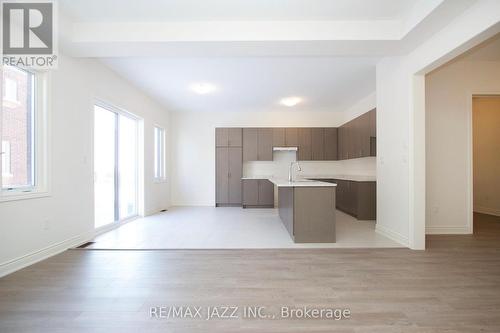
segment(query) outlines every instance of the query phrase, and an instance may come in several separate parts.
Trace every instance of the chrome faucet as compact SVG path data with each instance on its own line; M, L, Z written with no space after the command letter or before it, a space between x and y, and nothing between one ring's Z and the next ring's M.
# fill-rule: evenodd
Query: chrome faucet
M295 161L293 162L291 162L289 168L288 180L289 182L293 182L293 167L296 163L297 167L297 171L302 171L302 170L300 166L299 162Z

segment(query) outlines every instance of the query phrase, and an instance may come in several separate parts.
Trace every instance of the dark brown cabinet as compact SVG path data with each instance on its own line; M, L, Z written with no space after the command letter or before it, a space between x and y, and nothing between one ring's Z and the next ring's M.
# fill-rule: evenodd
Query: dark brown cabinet
M355 217L360 220L376 220L376 181L356 181L340 179L315 179L322 181L329 182L337 184L336 191L336 208L346 213Z
M296 128L285 128L285 146L290 147L297 147L299 143L298 133L298 129Z
M325 128L324 131L324 160L330 161L337 160L338 160L338 129L336 128Z
M216 140L216 147L242 147L242 128L216 128L215 132Z
M312 129L310 128L299 128L298 131L298 153L297 160L302 161L311 160L312 158Z
M257 160L262 161L273 161L273 128L259 128L258 133L258 153Z
M312 148L311 159L314 160L325 160L325 129L323 128L312 128L311 131L311 144Z
M256 161L258 158L258 128L243 128L243 161Z
M376 130L376 110L374 109L369 112L369 126L370 146L370 156L376 156L376 135L377 137Z
M241 205L242 201L241 193L242 161L242 147L216 147L216 206L231 205Z
M271 161L273 158L273 128L243 128L243 161Z
M282 147L286 146L285 132L285 128L273 128L273 146L276 147Z
M342 160L345 159L349 159L372 156L376 156L376 126L375 122L376 118L376 110L374 109L350 121L338 128L338 159Z
M269 207L274 207L274 186L269 180L265 179L244 179L242 183L243 189L242 188L243 197L242 204L244 208Z

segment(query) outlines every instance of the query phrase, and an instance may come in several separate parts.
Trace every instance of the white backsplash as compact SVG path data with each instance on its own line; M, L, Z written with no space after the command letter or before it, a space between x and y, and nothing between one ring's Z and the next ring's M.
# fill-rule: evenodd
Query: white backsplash
M302 171L296 173L297 177L305 176L340 175L349 175L372 176L376 175L376 157L366 157L362 158L338 161L299 161ZM273 161L258 161L244 162L243 167L243 176L246 177L270 176L278 178L288 178L288 168L291 162L295 161L297 152L293 151L275 151L273 154Z

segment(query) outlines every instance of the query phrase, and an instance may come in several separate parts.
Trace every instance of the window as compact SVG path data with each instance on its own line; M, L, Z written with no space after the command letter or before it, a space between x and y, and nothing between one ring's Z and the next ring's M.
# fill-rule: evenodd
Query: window
M10 146L10 142L6 141L2 141L1 151L2 157L2 176L5 177L12 177L11 168L11 157Z
M154 127L154 178L157 180L165 180L165 129L158 127Z
M4 99L7 101L13 102L17 103L18 102L17 81L8 77L5 77L4 86L5 91L4 95Z
M2 83L4 88L2 92L2 103L0 127L1 155L1 176L0 185L1 201L12 195L32 194L46 191L45 163L46 155L44 141L45 125L44 104L42 100L44 96L42 87L45 87L45 80L43 75L33 71L11 66L2 66Z

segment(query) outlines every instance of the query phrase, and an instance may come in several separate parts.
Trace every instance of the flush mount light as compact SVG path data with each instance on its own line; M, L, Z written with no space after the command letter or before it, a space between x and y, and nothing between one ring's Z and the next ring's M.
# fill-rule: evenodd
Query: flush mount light
M281 98L280 104L281 104L288 107L292 107L302 102L302 98L298 97L287 97L282 99Z
M213 84L207 83L197 83L190 86L190 89L195 92L202 95L211 93L216 90L216 88Z

